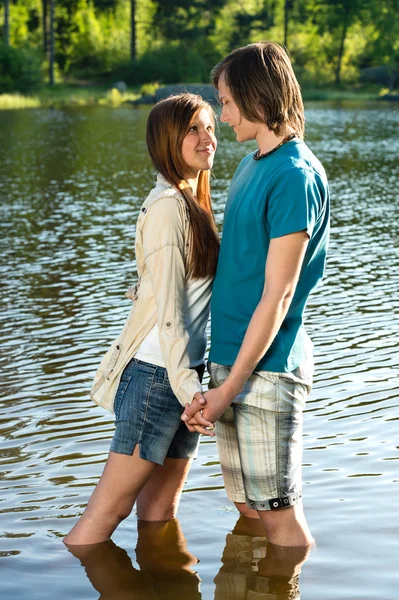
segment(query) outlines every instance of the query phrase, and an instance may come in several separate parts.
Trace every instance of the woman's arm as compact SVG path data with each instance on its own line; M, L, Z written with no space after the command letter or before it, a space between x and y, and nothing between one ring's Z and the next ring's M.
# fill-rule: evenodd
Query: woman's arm
M190 368L187 347L189 338L184 319L184 308L186 277L186 267L185 254L187 241L186 236L185 207L179 199L173 196L166 196L156 201L148 210L142 231L143 247L146 265L151 281L157 307L157 319L159 331L159 339L162 352L172 389L182 405L191 404L194 397L199 398L202 392L201 384L196 371Z

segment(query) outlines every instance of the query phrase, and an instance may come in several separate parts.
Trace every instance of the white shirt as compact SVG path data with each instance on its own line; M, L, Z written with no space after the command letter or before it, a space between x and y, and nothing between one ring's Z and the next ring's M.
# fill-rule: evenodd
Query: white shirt
M191 279L186 283L183 309L185 326L189 335L189 341L187 346L190 368L193 368L203 363L206 350L207 341L206 336L206 327L209 315L209 310L212 282L212 278L204 278L202 279ZM159 340L159 330L157 323L142 342L134 357L148 363L157 365L165 368L166 367Z

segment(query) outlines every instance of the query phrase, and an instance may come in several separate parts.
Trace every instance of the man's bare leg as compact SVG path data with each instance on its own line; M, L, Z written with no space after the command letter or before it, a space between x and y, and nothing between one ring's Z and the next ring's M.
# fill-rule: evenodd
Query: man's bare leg
M279 546L288 547L303 547L311 545L314 541L306 521L303 509L302 502L288 508L279 509L267 511L258 511L259 516L266 531L267 538L270 542Z

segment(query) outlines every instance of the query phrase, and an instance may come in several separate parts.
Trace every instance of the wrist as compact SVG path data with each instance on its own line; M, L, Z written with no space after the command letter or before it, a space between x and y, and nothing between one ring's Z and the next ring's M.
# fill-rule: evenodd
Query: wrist
M226 402L226 404L231 404L231 403L241 391L238 389L230 382L229 383L228 378L218 389L219 392L221 392L223 398Z

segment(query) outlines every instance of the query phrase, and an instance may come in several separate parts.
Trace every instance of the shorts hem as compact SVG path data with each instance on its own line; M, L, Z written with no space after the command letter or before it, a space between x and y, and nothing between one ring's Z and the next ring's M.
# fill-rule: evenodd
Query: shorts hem
M246 503L246 499L244 494L236 493L230 493L229 491L225 490L228 498L232 502L245 504Z
M151 456L143 450L142 446L139 441L132 444L122 444L118 443L114 444L111 444L110 449L112 452L129 456L132 456L137 445L139 446L139 457L144 460L154 463L158 465L163 466L164 461L165 457L163 458Z
M245 502L248 507L258 511L264 511L281 509L288 508L297 504L300 500L302 496L302 492L293 492L278 498L273 498L269 500L254 500L247 498Z

